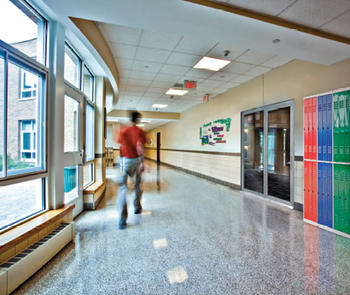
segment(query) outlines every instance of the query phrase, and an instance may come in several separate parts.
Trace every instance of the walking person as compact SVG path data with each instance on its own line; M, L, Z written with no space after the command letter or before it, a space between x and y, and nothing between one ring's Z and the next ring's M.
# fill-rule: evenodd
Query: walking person
M127 178L136 175L134 198L134 213L138 214L142 213L141 198L142 194L141 185L141 176L144 169L144 145L146 141L146 135L144 131L136 125L141 115L137 111L133 111L130 115L131 125L121 130L119 135L118 142L120 145L120 149L122 157L122 178L118 194L117 204L119 216L119 229L126 229L126 222L128 214L127 209L126 195L127 193Z

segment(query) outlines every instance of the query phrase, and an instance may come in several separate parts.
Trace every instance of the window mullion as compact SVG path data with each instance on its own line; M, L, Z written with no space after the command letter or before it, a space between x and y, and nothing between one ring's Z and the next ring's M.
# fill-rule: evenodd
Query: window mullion
M3 132L4 136L3 147L3 160L2 158L3 164L3 177L7 177L7 124L7 114L8 94L8 52L6 51L5 50L4 68L5 66L4 73L4 83L5 81L4 90L4 111L3 109L4 117L4 124L3 128L4 128Z

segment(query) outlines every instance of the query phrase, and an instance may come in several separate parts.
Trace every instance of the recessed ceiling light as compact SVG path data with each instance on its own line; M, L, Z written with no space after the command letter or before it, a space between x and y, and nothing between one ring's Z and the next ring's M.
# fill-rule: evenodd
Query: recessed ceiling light
M188 90L183 90L174 88L170 88L166 93L166 95L173 95L182 96L188 93Z
M169 105L163 104L153 104L152 107L155 108L165 108Z
M202 69L214 71L218 71L230 63L232 62L229 60L219 59L205 56L193 67L197 69Z
M140 122L143 123L151 123L151 121L149 120L144 120L142 118Z

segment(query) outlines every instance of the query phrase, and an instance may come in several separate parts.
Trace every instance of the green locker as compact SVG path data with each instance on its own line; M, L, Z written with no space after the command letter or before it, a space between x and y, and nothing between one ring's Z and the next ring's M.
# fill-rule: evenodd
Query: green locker
M333 94L333 137L334 159L335 162L350 162L350 122L349 124L350 116L350 90L338 92Z
M350 234L350 165L338 164L334 164L334 227L335 229L345 233Z

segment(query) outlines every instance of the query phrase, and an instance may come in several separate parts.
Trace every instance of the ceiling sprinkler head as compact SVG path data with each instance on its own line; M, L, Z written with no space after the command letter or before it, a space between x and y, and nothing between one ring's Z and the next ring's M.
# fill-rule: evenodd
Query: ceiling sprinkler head
M230 51L229 50L225 50L224 52L224 56L227 57L230 53Z

